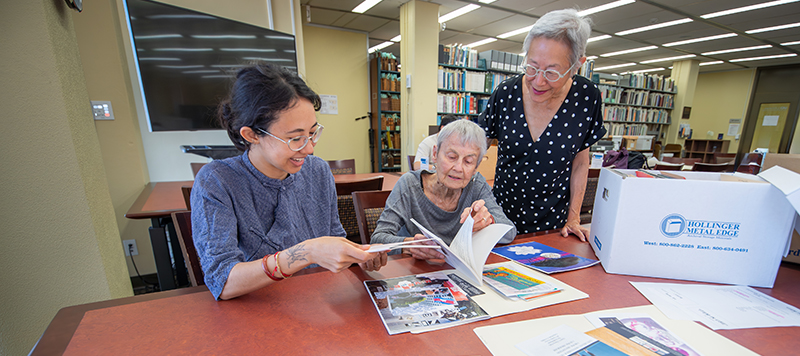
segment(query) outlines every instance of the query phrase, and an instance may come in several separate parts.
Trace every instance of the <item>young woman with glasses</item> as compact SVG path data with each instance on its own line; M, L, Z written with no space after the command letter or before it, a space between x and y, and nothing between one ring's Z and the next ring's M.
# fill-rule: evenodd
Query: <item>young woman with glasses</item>
M193 238L203 269L205 283L216 299L230 299L256 290L281 280L308 266L318 265L336 273L358 262L368 270L376 270L386 264L386 253L366 253L368 247L353 243L344 238L345 232L339 220L334 180L327 162L311 154L323 131L323 126L316 121L315 111L320 109L320 98L295 74L283 68L267 64L257 64L239 70L228 100L220 104L217 117L236 147L245 152L240 156L210 162L201 169L195 180L191 196Z
M526 53L523 73L510 78L498 85L490 98L488 106L478 119L479 124L486 130L487 136L498 140L498 157L493 192L499 204L521 234L560 228L563 236L574 234L584 242L589 231L580 226L580 211L587 180L590 157L588 148L605 135L606 131L602 124L601 97L599 90L591 81L575 74L585 61L585 47L591 31L589 20L579 16L576 10L570 9L550 12L541 17L530 30L524 42L523 49Z

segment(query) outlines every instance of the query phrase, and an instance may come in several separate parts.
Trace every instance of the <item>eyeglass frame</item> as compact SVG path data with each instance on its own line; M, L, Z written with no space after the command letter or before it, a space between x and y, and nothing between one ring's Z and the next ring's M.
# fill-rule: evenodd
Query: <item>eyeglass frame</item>
M278 140L286 144L289 149L295 152L298 152L302 150L307 146L309 142L317 143L325 126L317 123L317 129L310 135L301 135L293 137L286 141L278 137L259 127L251 127L255 130ZM290 142L303 138L307 139L305 142L300 148L296 149L291 147Z
M558 79L552 80L548 78L545 73L544 78L549 82L556 82L564 78L569 72L573 70L573 69L578 62L574 62L564 74L562 74L557 71L553 69L548 69L544 70L537 68L530 64L525 64L523 67L523 74L527 77L534 79L540 73L538 72L546 73L550 71L559 75ZM527 73L528 72L527 67L533 68L536 72L532 76Z

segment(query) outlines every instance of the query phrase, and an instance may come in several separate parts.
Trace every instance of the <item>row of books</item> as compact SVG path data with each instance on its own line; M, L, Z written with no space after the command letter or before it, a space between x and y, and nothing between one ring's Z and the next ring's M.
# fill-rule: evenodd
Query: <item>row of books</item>
M666 124L670 122L670 116L669 111L662 109L651 109L638 107L626 106L608 105L604 104L602 109L604 121L614 122L615 121L640 122L645 123L657 123Z
M624 74L617 84L624 86L628 86L638 88L659 90L673 92L675 91L675 84L672 78L666 78L660 75L654 74L636 73Z
M594 60L588 59L584 62L584 64L579 68L578 73L578 75L580 75L586 78L591 80L593 76L594 72Z
M479 53L478 58L486 61L486 69L491 70L498 70L518 73L522 71L524 57L518 54L511 53L494 50L490 50Z
M478 54L477 50L472 49L458 45L443 45L439 44L439 63L444 64L463 67L478 68Z
M437 99L437 112L460 114L479 114L485 109L488 104L488 96L478 96L467 93L455 93L451 94L445 93L439 93Z
M624 89L612 86L600 85L599 87L604 103L614 103L631 105L654 106L671 109L673 105L673 95L645 90L637 89Z
M475 92L485 92L489 94L491 93L486 91L487 83L487 77L492 74L485 72L481 72L469 71L439 67L437 79L438 88L442 89L468 91Z
M381 145L382 149L400 149L400 134L396 132L384 132L381 136Z
M642 136L648 134L648 125L644 124L621 124L617 123L605 122L604 125L607 131L607 136L621 136L625 135Z

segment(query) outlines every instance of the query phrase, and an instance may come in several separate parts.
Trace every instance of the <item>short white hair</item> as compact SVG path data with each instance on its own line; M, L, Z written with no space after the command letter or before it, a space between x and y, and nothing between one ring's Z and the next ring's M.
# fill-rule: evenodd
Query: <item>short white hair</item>
M559 41L565 43L571 50L571 55L569 59L570 65L574 65L581 57L585 56L585 52L588 39L591 34L591 20L585 17L578 15L578 11L574 9L563 9L549 12L537 20L529 31L523 43L523 52L527 53L533 40L540 37Z
M441 148L444 142L451 137L455 137L456 141L465 146L474 146L479 149L478 166L487 152L487 141L485 131L477 124L469 120L460 119L444 126L437 136L437 155L442 152Z

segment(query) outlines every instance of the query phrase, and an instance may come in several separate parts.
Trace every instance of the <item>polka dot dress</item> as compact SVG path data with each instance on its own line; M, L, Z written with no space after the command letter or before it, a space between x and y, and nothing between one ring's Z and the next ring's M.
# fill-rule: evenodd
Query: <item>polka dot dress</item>
M478 119L478 123L486 130L487 136L498 140L498 157L493 188L495 198L506 214L515 224L519 234L561 228L567 221L570 189L571 162L576 155L602 138L607 133L602 123L601 96L595 84L580 76L574 76L572 86L564 101L541 136L536 141L532 139L524 113L522 97L522 74L503 81L493 92L486 109Z

